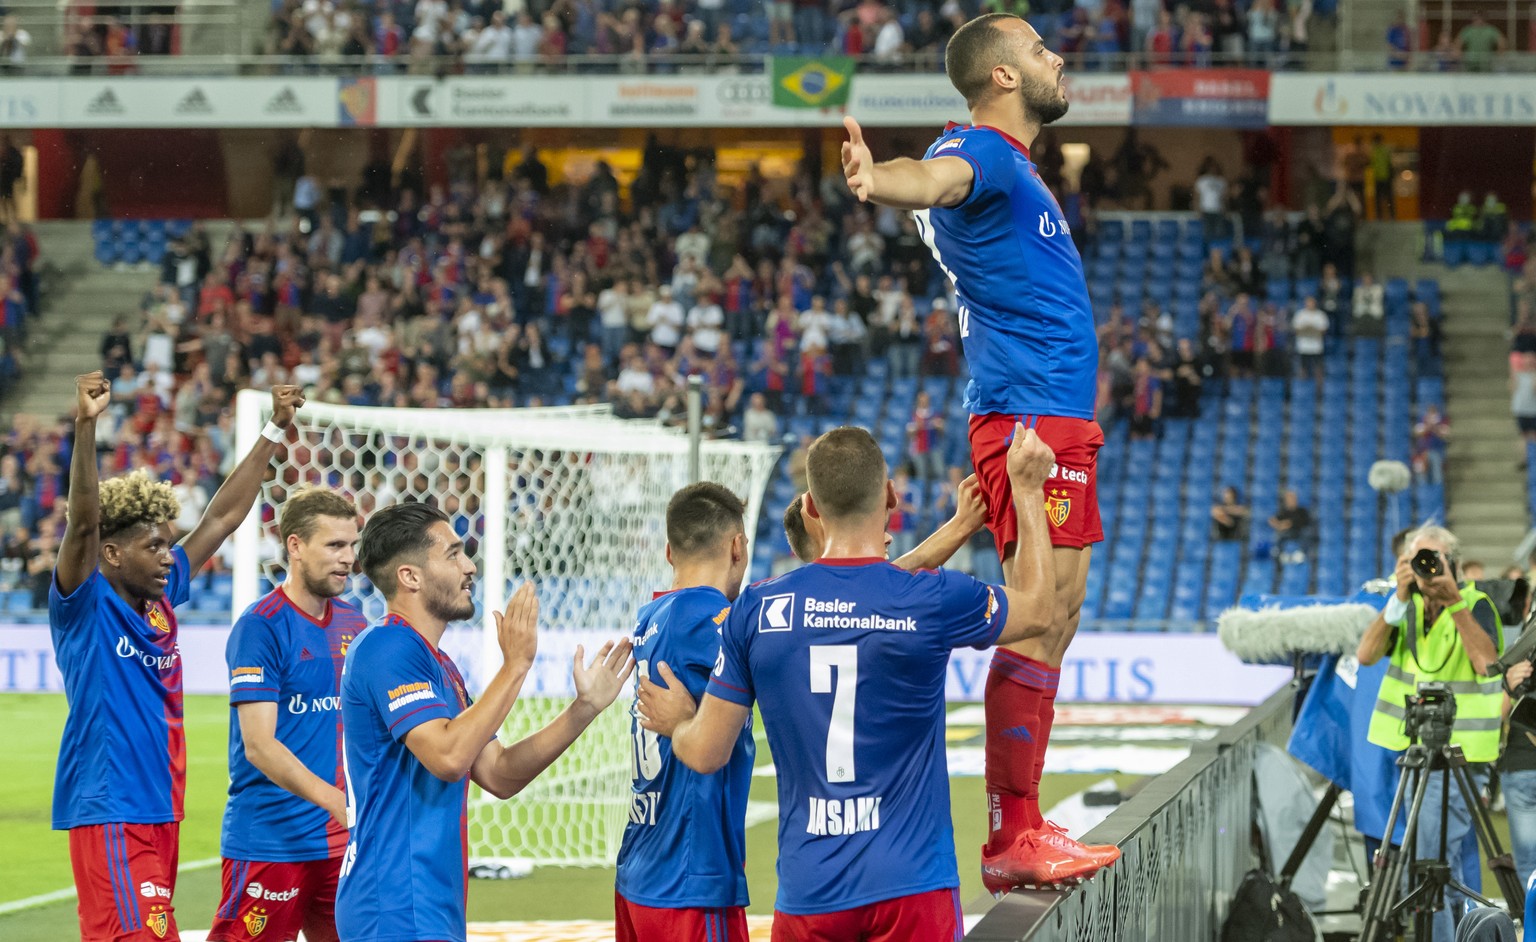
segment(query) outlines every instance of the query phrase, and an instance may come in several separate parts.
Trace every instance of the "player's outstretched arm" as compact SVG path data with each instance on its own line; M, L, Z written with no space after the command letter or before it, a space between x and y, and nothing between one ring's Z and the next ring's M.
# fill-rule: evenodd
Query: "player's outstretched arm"
M1054 453L1033 430L1016 423L1013 442L1006 458L1017 522L1018 538L1013 565L1013 587L1005 589L1009 604L1006 623L997 641L1004 644L1036 638L1050 630L1053 620L1055 585L1055 568L1044 504L1043 485L1054 463Z
M626 638L617 643L607 642L588 664L584 664L584 648L577 646L572 673L578 697L544 728L509 746L503 747L497 740L487 744L472 769L473 781L497 798L506 799L518 793L554 762L618 696L633 671L632 642Z
M532 583L523 583L509 600L504 613L494 613L504 663L492 677L478 700L453 719L432 719L410 730L402 740L412 753L436 778L450 782L460 781L471 772L489 745L496 745L495 737L515 703L536 655L538 603Z
M912 550L894 561L895 565L910 572L922 569L935 569L941 567L985 524L985 507L976 475L972 474L961 483L958 493L955 514L933 534Z
M850 138L842 144L841 160L847 185L860 202L873 202L899 209L916 210L954 206L964 201L971 192L974 174L971 164L963 158L946 156L922 160L899 158L876 164L863 137L861 127L853 117L847 116L843 121Z
M658 682L646 677L640 679L638 717L642 727L672 740L673 755L694 771L709 775L725 766L729 760L739 734L750 717L751 708L706 693L697 708L686 688L665 663L657 663Z
M234 532L249 513L258 494L267 470L280 445L263 435L227 478L209 503L207 510L195 528L182 540L181 545L188 558L190 572L197 572ZM296 412L305 402L299 387L294 385L280 385L273 388L273 412L271 423L284 432L291 427Z
M340 824L346 825L345 792L316 775L276 737L277 703L267 701L255 701L237 704L237 714L245 756L249 762L281 788L325 810Z
M55 578L59 592L67 597L87 580L98 565L100 512L98 470L96 450L96 421L110 403L110 385L99 371L76 376L77 408L69 484L67 526L58 550Z

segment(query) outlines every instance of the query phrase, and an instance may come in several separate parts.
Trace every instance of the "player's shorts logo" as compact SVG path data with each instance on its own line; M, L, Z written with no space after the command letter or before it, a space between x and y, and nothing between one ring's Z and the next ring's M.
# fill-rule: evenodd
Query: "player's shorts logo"
M1052 491L1045 500L1045 507L1048 518L1055 527L1061 527L1069 517L1071 510L1071 499L1061 496L1065 491Z
M170 631L169 621L163 611L158 606L150 606L147 613L147 620L150 626L159 632L166 633Z
M169 913L162 907L158 905L151 908L146 920L146 925L154 934L158 938L166 938L169 927Z
M250 936L257 936L263 931L268 921L268 915L264 908L257 906L243 916L243 921Z
M759 610L758 631L762 633L788 631L792 628L791 620L794 609L795 594L791 593L781 595L764 597Z

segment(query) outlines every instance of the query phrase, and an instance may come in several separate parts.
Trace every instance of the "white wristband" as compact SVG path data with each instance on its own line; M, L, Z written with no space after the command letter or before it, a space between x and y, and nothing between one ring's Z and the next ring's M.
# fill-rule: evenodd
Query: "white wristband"
M286 443L287 437L286 431L269 420L261 431L261 435L268 440L278 444Z
M1389 599L1382 611L1382 617L1387 624L1397 624L1403 621L1407 613L1407 603L1400 599L1394 594Z

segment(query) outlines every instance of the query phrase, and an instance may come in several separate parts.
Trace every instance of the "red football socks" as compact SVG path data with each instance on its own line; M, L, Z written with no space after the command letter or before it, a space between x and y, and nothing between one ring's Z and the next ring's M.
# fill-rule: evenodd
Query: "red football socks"
M988 851L994 853L1009 845L1020 832L1040 828L1044 822L1038 806L1038 785L1050 720L1041 718L1053 700L1059 680L1059 670L1001 647L994 652L985 689L985 771L989 810L989 834Z

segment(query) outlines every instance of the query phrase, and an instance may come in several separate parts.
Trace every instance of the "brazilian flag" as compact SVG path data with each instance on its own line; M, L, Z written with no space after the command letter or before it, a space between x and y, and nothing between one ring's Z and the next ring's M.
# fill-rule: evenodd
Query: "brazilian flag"
M832 108L846 105L855 65L853 58L845 56L809 57L774 56L772 60L773 103L776 107L797 108Z

